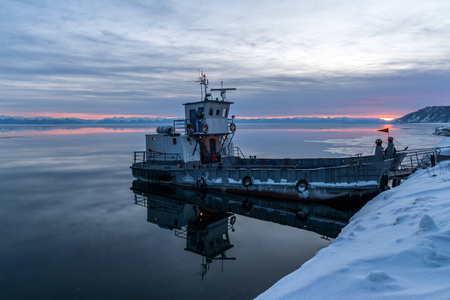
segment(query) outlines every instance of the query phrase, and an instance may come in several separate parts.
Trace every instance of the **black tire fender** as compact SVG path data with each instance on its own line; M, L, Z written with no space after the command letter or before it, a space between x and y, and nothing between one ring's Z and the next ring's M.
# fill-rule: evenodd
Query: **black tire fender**
M197 180L197 186L202 187L204 187L206 185L206 181L204 177L202 176L200 176Z
M302 221L306 221L308 217L307 213L306 213L300 209L296 212L296 216L298 220Z
M308 182L306 180L302 179L303 180L299 180L296 185L296 190L300 193L302 193L308 190L309 186Z
M250 201L246 200L242 203L242 207L248 214L252 208L252 203Z
M245 176L242 180L242 182L243 186L247 188L248 187L252 185L252 180L249 176Z

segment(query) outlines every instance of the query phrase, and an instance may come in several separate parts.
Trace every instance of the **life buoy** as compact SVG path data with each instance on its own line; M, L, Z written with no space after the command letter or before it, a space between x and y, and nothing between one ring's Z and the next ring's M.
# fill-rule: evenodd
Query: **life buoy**
M186 131L188 135L193 134L194 130L194 126L192 124L188 124L186 127Z
M250 212L250 211L252 208L252 203L250 201L246 200L242 203L242 207L246 212Z
M206 185L206 181L204 177L202 176L200 176L197 180L197 186L202 187Z
M303 193L303 192L307 191L309 186L307 181L302 179L303 180L299 180L296 185L296 189L299 193Z
M207 134L206 133L208 132L209 128L207 123L203 123L202 125L202 129L203 133Z
M242 180L242 182L243 186L247 188L248 187L252 185L252 180L249 176L245 176Z
M230 224L233 225L235 224L236 220L236 216L233 215L230 219Z
M307 217L308 217L306 213L300 209L300 211L299 209L296 213L296 217L301 221L306 221Z
M230 131L234 133L236 131L236 127L235 123L231 123L230 126Z
M202 201L206 198L206 195L204 191L198 190L197 193L197 198Z

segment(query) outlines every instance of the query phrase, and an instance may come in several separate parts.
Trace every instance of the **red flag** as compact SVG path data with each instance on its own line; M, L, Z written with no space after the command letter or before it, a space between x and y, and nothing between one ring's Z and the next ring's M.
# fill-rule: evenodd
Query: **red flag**
M385 132L389 133L389 128L386 128L382 129L376 130L381 132Z

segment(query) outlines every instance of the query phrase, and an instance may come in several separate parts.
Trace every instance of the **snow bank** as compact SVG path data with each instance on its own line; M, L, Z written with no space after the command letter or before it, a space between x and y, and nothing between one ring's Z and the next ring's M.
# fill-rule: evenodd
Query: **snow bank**
M261 295L257 299L450 299L450 161L445 161L431 169L418 171L401 185L382 193L367 204L361 211L356 214L334 242L328 247L318 252L316 256L304 264L301 268L282 279Z
M440 155L449 156L450 156L450 138L446 138L444 139L436 145L436 148L440 148Z

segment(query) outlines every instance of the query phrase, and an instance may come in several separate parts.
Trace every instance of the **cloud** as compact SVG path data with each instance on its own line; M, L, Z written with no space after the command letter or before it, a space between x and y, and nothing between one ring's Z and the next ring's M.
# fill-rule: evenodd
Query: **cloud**
M374 103L387 103L400 115L430 104L441 105L448 103L448 90L442 84L448 77L450 50L450 19L445 12L450 10L450 4L440 1L419 2L362 1L284 1L276 4L271 1L207 1L63 1L7 1L3 3L0 15L0 110L13 113L54 110L71 112L120 113L141 114L144 109L150 114L178 115L182 108L174 105L198 99L198 88L193 84L200 68L208 74L213 85L218 86L220 80L239 89L229 98L236 101L236 113L243 116L286 115L300 115L344 113L356 115L379 109ZM393 104L384 99L397 99Z

